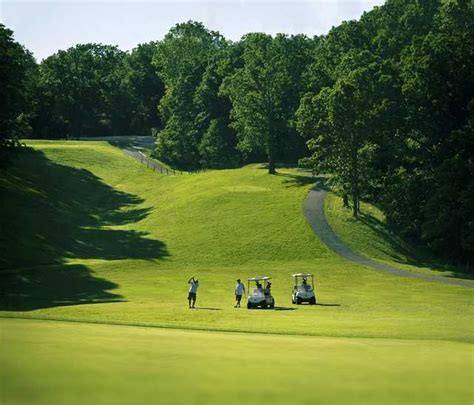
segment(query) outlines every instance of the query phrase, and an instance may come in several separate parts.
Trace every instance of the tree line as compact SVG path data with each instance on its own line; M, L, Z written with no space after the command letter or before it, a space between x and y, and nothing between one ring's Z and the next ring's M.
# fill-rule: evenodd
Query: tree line
M30 136L49 138L78 137L101 135L156 135L155 157L181 169L236 167L247 162L267 160L269 173L276 173L276 162L293 162L329 176L333 188L340 192L355 217L359 217L361 200L370 200L385 212L388 223L402 235L421 241L444 255L470 261L474 252L474 132L474 6L470 0L387 0L385 4L366 13L357 21L349 21L331 29L328 34L311 38L301 35L249 33L235 43L195 21L175 25L162 40L142 44L128 53L114 46L98 44L82 44L50 56L38 64L27 50L15 42L11 31L0 25L1 125L1 151L13 149L18 138Z

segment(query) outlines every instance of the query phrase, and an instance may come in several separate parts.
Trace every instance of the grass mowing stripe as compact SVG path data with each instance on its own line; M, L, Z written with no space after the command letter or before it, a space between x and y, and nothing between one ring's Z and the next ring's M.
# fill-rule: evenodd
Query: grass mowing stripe
M222 333L250 335L285 336L315 337L340 339L380 339L403 340L438 341L468 343L473 343L474 340L450 339L411 338L407 337L396 338L383 336L343 336L341 335L335 336L320 334L307 334L295 332L293 333L279 332L249 331L236 329L202 328L189 326L154 324L135 322L130 323L117 321L83 319L62 317L58 318L46 316L21 316L1 314L0 319L33 320L39 321L62 322L71 323L92 324L131 327L138 327L177 330L215 333Z

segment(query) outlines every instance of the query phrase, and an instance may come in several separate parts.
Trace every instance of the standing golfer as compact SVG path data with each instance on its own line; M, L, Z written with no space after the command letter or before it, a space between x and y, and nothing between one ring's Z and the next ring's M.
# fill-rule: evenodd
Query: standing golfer
M234 308L240 308L240 304L243 293L245 293L245 287L243 283L242 284L240 279L237 279L236 281L237 283L235 289L236 303L234 306Z
M198 279L195 279L193 275L188 281L188 284L190 284L190 287L188 296L189 308L195 308L196 297L198 286L199 288L199 283Z

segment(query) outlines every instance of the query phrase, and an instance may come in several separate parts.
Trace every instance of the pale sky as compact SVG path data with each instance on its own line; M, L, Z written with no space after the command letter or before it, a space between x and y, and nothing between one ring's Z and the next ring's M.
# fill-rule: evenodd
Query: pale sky
M249 32L265 32L271 34L281 32L289 34L303 33L309 36L327 33L332 26L337 26L343 21L359 18L364 11L370 11L374 6L383 4L385 0L287 0L283 1L257 0L186 0L170 1L152 0L100 1L84 0L80 1L66 0L45 1L41 0L0 0L0 21L14 32L16 40L31 50L38 61L62 49L66 49L79 43L93 42L116 45L123 50L129 50L141 43L161 39L175 23L191 20L201 21L209 29L218 31L228 39L237 40L243 35Z

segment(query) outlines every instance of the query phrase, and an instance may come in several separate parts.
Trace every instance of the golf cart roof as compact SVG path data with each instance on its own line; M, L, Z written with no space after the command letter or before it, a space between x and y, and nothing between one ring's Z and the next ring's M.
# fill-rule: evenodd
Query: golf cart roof
M258 281L267 280L271 279L271 277L265 276L255 276L257 277L249 278L248 281Z
M309 273L297 273L292 275L294 276L292 277L312 277L313 275Z

